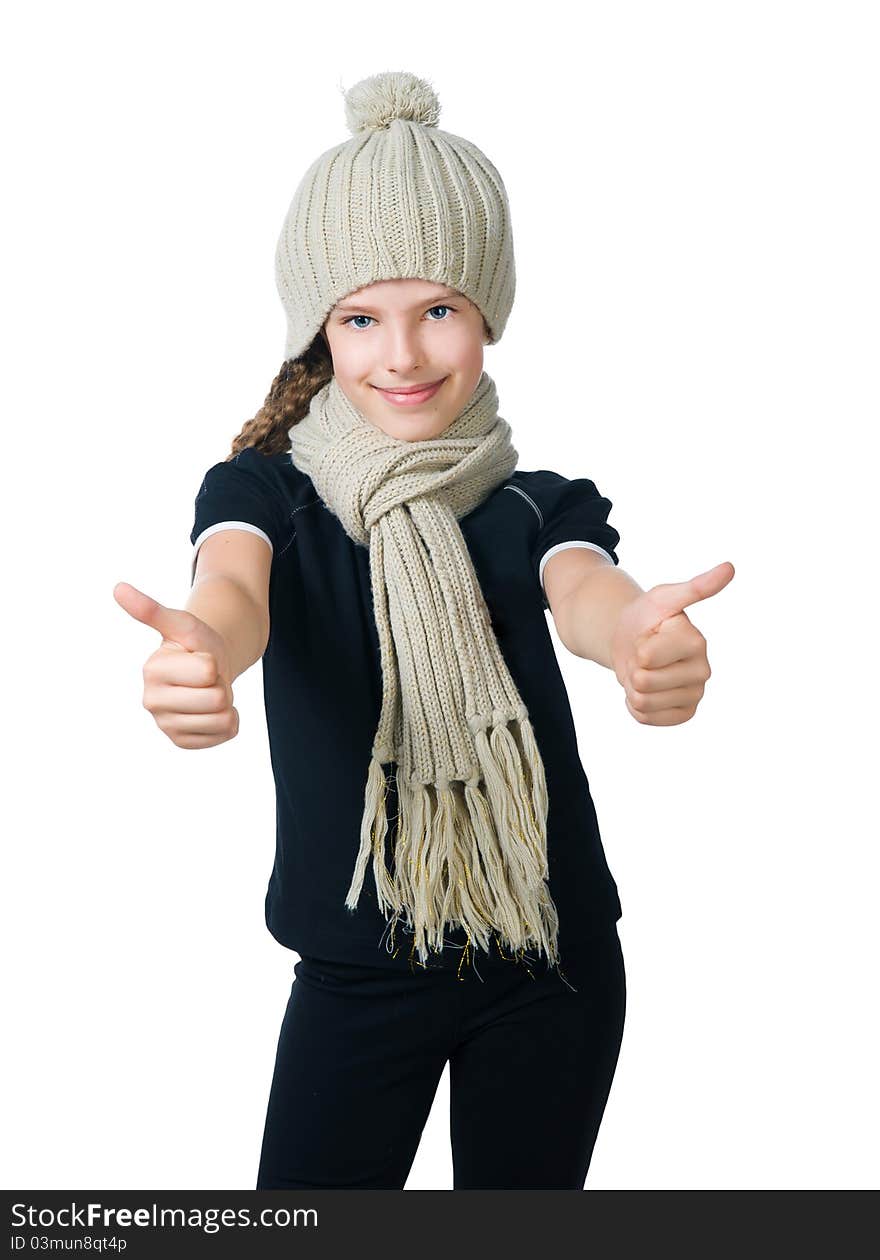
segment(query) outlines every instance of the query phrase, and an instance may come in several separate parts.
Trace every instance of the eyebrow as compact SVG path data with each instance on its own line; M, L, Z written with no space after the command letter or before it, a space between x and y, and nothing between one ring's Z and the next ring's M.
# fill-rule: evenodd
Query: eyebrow
M355 310L375 313L378 308L365 304L352 302L348 303L341 302L336 304L335 309L339 311L350 311ZM450 291L442 294L434 294L433 304L438 304L442 300L452 299L455 295ZM432 304L432 299L428 298L414 303L407 309L416 309L423 306Z

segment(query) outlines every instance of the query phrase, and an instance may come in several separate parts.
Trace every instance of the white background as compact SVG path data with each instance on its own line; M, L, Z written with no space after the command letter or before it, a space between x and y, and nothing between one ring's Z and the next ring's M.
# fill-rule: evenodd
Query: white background
M193 501L203 476L261 404L283 359L284 321L272 274L275 241L298 179L316 155L347 138L340 87L385 69L406 69L432 81L441 101L440 127L475 141L503 173L512 207L519 288L507 332L485 357L524 467L592 478L612 502L621 564L645 589L733 561L737 575L722 593L688 611L707 638L713 675L694 720L676 728L644 727L631 718L613 674L558 647L610 866L620 889L628 1000L624 1042L586 1188L866 1188L878 1185L876 716L878 695L874 438L878 424L878 50L876 5L849 3L545 3L517 19L507 3L176 3L28 5L7 18L0 79L5 123L3 204L5 712L2 927L5 1014L2 1183L7 1188L253 1188L276 1043L296 959L265 931L262 906L274 849L274 800L258 664L236 682L239 738L201 753L176 749L142 708L142 664L159 639L118 607L111 590L122 579L176 608L188 598ZM451 1189L446 1073L406 1188Z

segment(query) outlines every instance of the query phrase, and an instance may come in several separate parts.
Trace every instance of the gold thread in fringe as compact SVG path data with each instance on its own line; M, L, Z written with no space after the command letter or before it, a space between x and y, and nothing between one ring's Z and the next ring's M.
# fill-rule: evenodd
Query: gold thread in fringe
M467 937L467 941L464 947L457 972L457 978L461 981L461 968L465 960L469 958L470 938L470 933L468 932Z

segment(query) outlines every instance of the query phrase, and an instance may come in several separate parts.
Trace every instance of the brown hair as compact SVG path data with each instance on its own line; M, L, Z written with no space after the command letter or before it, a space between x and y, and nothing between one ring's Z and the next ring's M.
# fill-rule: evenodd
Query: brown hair
M243 449L253 447L265 455L273 455L290 451L289 429L307 414L313 396L329 381L333 374L333 363L328 341L322 327L306 351L296 358L286 360L273 381L265 401L254 417L246 422L241 431L233 441L231 451L224 462L231 460ZM491 331L483 316L484 334L491 345Z
M333 373L332 358L328 344L321 330L309 347L298 358L285 360L273 381L264 403L252 419L248 420L233 441L231 452L224 462L231 460L243 449L252 446L267 456L287 452L290 448L289 429L307 414L312 397L330 380Z

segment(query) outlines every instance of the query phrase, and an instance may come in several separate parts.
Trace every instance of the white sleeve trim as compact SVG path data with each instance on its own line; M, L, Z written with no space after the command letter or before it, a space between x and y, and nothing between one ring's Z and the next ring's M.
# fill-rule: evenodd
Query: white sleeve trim
M594 550L605 556L613 564L613 558L606 550L591 542L578 540L574 540L558 543L543 554L539 566L539 580L543 590L543 574L544 568L549 558L558 552L570 548L585 548Z
M213 534L226 529L236 529L254 533L265 540L274 554L274 550L272 542L268 535L260 528L248 522L236 521L225 521L213 525L202 531L193 545L191 568L191 585L194 578L198 551L204 541Z

